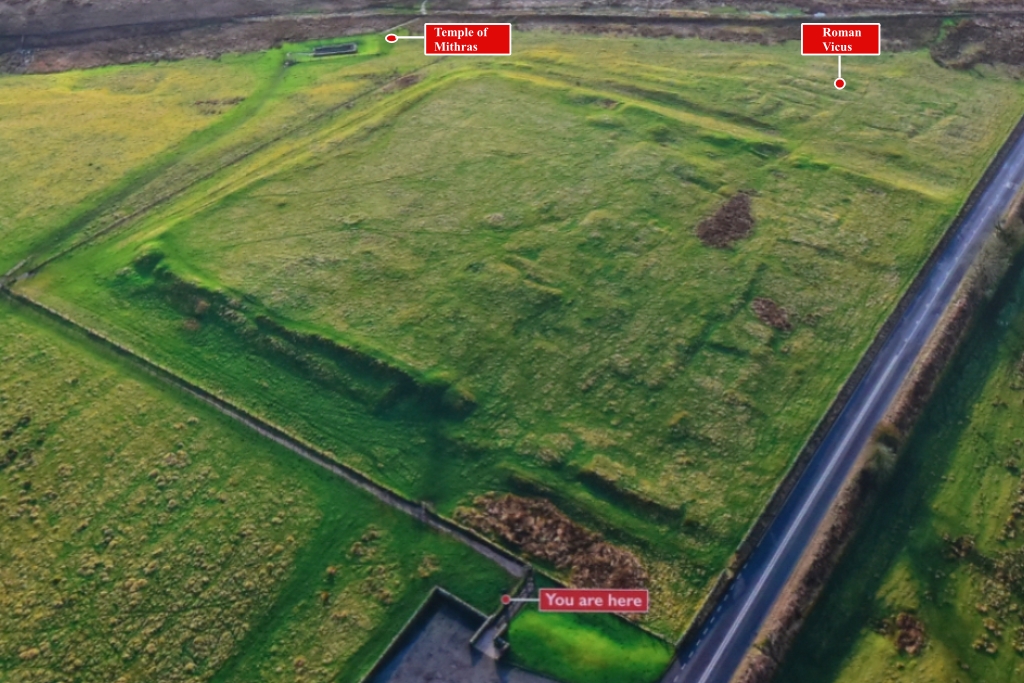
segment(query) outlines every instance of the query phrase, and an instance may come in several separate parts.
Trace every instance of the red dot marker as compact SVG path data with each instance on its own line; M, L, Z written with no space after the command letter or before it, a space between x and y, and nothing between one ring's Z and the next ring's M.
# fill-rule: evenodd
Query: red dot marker
M835 87L839 90L843 90L846 86L845 80L841 78L837 78L834 83Z
M398 36L395 34L387 34L385 38L386 41L390 43L394 43L398 41Z
M501 600L502 604L505 605L509 605L512 601L511 596L507 595L502 595Z

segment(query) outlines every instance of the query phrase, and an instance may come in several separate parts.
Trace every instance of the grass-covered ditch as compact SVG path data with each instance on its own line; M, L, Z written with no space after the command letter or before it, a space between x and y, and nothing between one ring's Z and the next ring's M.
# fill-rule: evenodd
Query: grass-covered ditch
M923 51L889 54L859 63L847 91L836 92L821 61L801 58L796 47L557 35L518 33L512 58L428 61L411 46L376 45L369 55L265 67L257 109L194 145L182 145L164 173L141 184L125 205L153 207L101 238L48 265L19 289L300 436L388 486L455 517L489 493L548 499L558 510L549 519L591 543L593 534L638 560L653 592L648 627L677 636L856 362L1024 107L1021 84L994 68L966 73L939 69ZM571 548L539 548L541 566L564 579L573 577ZM95 234L120 211L113 206L75 235ZM184 61L174 66L187 72L209 64ZM289 45L265 58L283 59Z

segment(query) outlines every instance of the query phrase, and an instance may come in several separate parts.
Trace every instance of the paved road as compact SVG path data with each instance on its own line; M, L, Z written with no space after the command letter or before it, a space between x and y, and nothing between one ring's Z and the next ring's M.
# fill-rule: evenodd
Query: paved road
M720 603L697 642L679 656L662 679L663 683L728 683L841 486L855 460L888 407L960 283L975 254L1007 208L1018 188L1024 185L1024 135L1013 146L1000 169L956 230L955 234L926 277L922 288L908 307L822 443L781 512Z

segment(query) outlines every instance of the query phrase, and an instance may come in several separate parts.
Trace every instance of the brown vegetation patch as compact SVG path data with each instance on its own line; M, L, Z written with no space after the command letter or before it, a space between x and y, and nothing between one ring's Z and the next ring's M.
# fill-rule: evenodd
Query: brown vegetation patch
M765 681L772 681L778 664L768 656L754 649L749 653L744 667L741 668L735 680L736 683L761 683Z
M1006 586L1012 591L1019 594L1024 592L1024 547L999 553L995 563L995 578ZM1018 499L1018 504L1024 495L1020 495Z
M493 493L476 498L473 508L460 508L456 514L457 518L473 527L507 542L534 558L553 563L557 569L571 569L571 580L574 585L588 587L609 587L632 588L645 586L648 579L647 572L632 553L605 542L600 535L574 522L548 500Z
M396 79L381 89L384 93L399 91L412 86L422 80L422 75L418 73L410 73Z
M909 613L903 612L896 617L895 624L896 630L895 639L896 647L900 651L913 656L919 654L925 642L925 631L923 622L915 616Z
M233 106L239 104L246 99L243 97L233 97L233 98L197 100L193 103L197 107L202 107L206 106L210 107L229 106Z
M944 534L943 539L947 544L947 558L954 560L965 559L973 553L976 547L974 537L969 535L960 536L952 540L948 534Z
M116 64L178 60L199 57L218 59L222 54L260 51L279 46L283 43L320 39L336 39L340 37L382 31L394 23L394 15L356 16L276 17L265 20L232 20L195 27L187 27L177 22L150 23L158 17L148 18L142 25L127 25L123 19L116 22L116 26L83 34L63 34L43 35L42 27L22 45L19 31L9 31L0 36L0 73L46 73ZM181 3L146 3L149 12L156 12ZM0 29L3 23L3 3L0 3ZM194 5L191 10L170 10L194 14ZM64 17L60 23L70 22L70 17Z
M696 233L701 242L707 246L718 248L729 248L736 242L748 236L754 227L754 220L751 210L751 197L744 193L738 193L732 197L716 211L714 215L705 219L697 226Z
M762 297L758 297L753 300L751 307L754 312L762 322L778 330L789 331L793 328L790 321L788 312L771 299Z
M1024 65L1024 22L1018 19L1009 18L1005 20L1001 19L994 25L991 20L982 19L962 21L945 35L942 41L935 45L931 51L932 58L942 66L955 69L969 69L981 63L992 64Z

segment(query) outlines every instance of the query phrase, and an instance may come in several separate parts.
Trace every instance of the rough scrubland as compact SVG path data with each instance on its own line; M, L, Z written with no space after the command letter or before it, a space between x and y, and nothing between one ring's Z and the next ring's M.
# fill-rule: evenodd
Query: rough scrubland
M514 581L498 567L452 539L434 533L197 402L167 388L139 371L5 299L0 301L0 593L0 677L5 681L357 681L434 585L442 585L484 610Z
M64 245L116 228L46 267L18 288L301 436L386 485L451 515L490 491L546 498L577 523L640 559L654 594L648 625L668 635L682 628L868 343L1024 108L1021 83L990 67L961 73L941 69L923 52L888 54L845 64L849 88L835 91L833 61L800 57L798 47L516 33L512 58L427 60L415 45L372 43L372 54L268 68L258 111L177 161L122 202L131 210L153 205L125 224L115 224L119 203L72 235ZM735 215L743 221L718 247L702 243L697 229L708 217ZM545 565L541 565L567 579L574 568Z
M777 679L793 683L839 681L992 682L1020 680L1024 673L1024 474L1024 269L1019 261L1008 281L964 345L925 412L880 501L849 550L822 601L812 613Z

